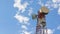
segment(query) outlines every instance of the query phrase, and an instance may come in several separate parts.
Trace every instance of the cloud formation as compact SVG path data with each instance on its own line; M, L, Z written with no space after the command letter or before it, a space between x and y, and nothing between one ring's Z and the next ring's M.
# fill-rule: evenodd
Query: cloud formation
M26 25L22 25L21 28L25 30L27 30L28 29Z
M23 30L19 30L21 31L20 34L29 34L31 33L27 31L28 29L26 25L30 24L29 23L29 18L25 16L20 14L21 12L23 14L25 10L29 4L28 2L24 2L22 5L21 2L23 0L14 0L14 6L13 4L14 8L18 8L18 10L14 17L15 18L19 21L20 24L22 24L21 27ZM31 13L32 12L29 12L29 16ZM33 10L31 9L30 9L31 11Z
M26 34L30 34L31 33L27 31L23 32Z
M29 18L25 16L21 15L20 16L17 12L16 15L13 17L16 18L19 22L21 25L22 23L21 28L24 29L19 31L21 31L20 34L29 34L31 33L27 31L28 29L27 25L29 25Z
M23 31L19 34L31 34L31 33L27 31Z
M47 32L49 34L53 34L54 32L54 30L50 29L48 29Z
M14 17L21 23L24 24L22 23L27 24L29 22L29 18L18 14L17 13Z
M28 10L29 12L28 14L30 17L33 11L33 8L31 8Z
M28 2L23 2L25 3L21 4L21 0L14 0L14 8L18 8L18 11L22 11L22 14L24 12L26 8L29 4Z

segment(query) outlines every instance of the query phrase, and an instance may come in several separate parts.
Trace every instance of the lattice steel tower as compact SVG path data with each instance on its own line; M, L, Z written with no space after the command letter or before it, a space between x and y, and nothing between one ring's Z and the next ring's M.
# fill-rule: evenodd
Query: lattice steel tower
M37 15L35 14L32 15L33 20L34 19L37 18L37 22L36 29L36 34L48 34L47 31L46 22L45 15L47 15L49 11L44 5L43 8L42 6L40 10L39 10Z

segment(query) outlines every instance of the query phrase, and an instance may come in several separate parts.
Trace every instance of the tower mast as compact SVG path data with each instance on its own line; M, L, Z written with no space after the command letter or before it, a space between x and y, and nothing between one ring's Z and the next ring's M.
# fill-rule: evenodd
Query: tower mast
M34 20L36 18L37 18L37 22L36 29L36 34L49 34L47 32L46 21L45 17L47 17L44 15L47 15L49 11L44 5L43 7L40 7L42 8L38 11L38 15L33 15Z
M38 11L37 20L36 30L36 34L47 34L46 23L45 15L49 14L48 13L48 9L44 6Z

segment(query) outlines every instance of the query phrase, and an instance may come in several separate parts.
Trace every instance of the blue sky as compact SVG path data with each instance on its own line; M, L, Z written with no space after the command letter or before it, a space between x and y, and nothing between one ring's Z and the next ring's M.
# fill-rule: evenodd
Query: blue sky
M41 0L0 0L0 34L34 34L35 33L35 29L37 21L36 20L32 20L32 18L31 14L34 14L32 13L37 14L38 10L43 6L45 6L49 9L49 13L50 14L46 15L46 21L48 30L48 34L60 34L60 0L45 0L47 1Z

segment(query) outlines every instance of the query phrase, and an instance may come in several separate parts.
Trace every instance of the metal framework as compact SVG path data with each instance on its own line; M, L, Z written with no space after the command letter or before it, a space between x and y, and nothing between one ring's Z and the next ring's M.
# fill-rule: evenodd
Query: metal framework
M38 12L37 19L36 31L36 34L48 34L47 31L46 22L45 15L49 14L48 13L48 9L46 7L42 7Z
M46 22L45 15L47 15L49 11L44 5L38 12L38 15L34 14L36 15L32 15L33 20L34 19L37 18L37 22L36 29L36 34L48 34L47 31Z
M36 34L47 34L47 30L45 18L45 14L38 12L37 18L38 16L37 21L36 30Z

